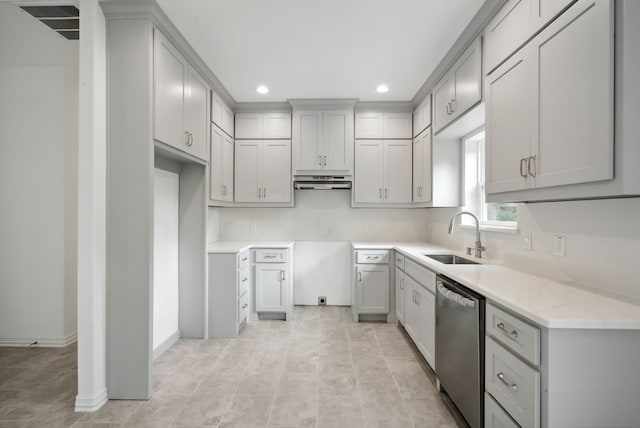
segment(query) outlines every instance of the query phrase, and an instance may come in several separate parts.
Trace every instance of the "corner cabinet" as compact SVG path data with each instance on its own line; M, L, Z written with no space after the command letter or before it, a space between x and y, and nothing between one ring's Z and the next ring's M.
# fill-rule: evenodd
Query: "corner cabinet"
M354 119L352 106L348 109L333 110L317 109L296 109L294 104L293 123L292 128L294 175L315 174L351 175L353 170Z
M489 200L532 200L524 193L503 198L498 193L608 180L613 178L614 155L613 144L613 77L613 1L579 0L487 77L487 158L486 187Z
M209 178L210 182L209 191L209 200L216 201L233 202L234 164L234 142L232 138L216 125L211 123L211 142L209 166Z
M236 140L235 145L235 201L251 203L289 203L291 199L291 140Z
M153 32L154 46L154 126L153 131L154 139L208 162L207 152L209 143L209 97L210 89L206 81L189 63L186 59L160 31L155 28Z
M411 187L412 145L411 140L357 140L355 150L354 204L411 204Z
M482 60L481 41L479 37L472 45L467 48L447 73L439 82L433 91L433 129L436 134L480 102L482 98Z

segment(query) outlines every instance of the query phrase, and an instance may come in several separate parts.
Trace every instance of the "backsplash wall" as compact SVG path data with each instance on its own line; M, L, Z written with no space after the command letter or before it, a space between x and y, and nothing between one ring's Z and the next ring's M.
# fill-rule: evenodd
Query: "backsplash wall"
M207 234L208 242L223 240L263 240L354 241L425 241L428 237L428 209L351 209L351 192L342 190L321 191L317 190L295 190L295 208L209 208Z
M482 243L487 248L486 257L508 267L573 283L634 299L640 303L640 227L638 223L640 216L640 198L523 204L518 205L518 234L482 232ZM458 251L473 245L476 231L457 227L453 236L447 234L447 225L456 209L430 209L429 214L431 226L430 242ZM566 253L563 258L552 254L554 234L566 236ZM526 231L532 233L533 250L524 250L523 235Z

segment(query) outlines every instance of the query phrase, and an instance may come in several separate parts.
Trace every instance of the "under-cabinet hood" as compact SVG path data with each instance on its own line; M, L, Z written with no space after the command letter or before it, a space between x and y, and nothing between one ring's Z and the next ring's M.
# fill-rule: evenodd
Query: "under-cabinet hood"
M351 189L352 185L351 176L333 176L335 175L327 176L295 176L294 185L295 189L304 190L322 190Z

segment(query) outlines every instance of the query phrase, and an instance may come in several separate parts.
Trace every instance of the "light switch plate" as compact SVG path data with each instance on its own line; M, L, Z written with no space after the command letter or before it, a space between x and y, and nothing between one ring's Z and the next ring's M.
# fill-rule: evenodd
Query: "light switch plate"
M555 235L553 239L553 255L563 257L565 256L566 238L565 236L561 235Z
M529 232L527 232L523 234L523 248L526 250L531 251L532 249L532 234Z

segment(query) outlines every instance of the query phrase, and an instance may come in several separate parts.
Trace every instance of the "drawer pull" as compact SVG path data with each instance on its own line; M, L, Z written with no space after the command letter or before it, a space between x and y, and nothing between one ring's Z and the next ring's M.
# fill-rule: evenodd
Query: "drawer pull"
M242 260L243 262L248 260L248 258L247 257L243 257Z
M518 333L515 329L510 331L506 328L504 323L503 322L499 322L496 326L496 327L504 332L504 333L513 338L518 338Z
M367 256L367 260L376 260L380 257L376 256Z
M244 278L243 277L242 282L246 282L248 279L249 278Z
M273 259L277 257L275 254L266 254L268 255L264 255L263 258L268 259Z
M513 383L512 384L506 381L505 378L505 377L503 372L500 372L496 375L499 380L509 388L515 392L519 391L518 390L518 388L517 384Z
M244 309L248 307L248 305L246 302L242 307L242 309Z

